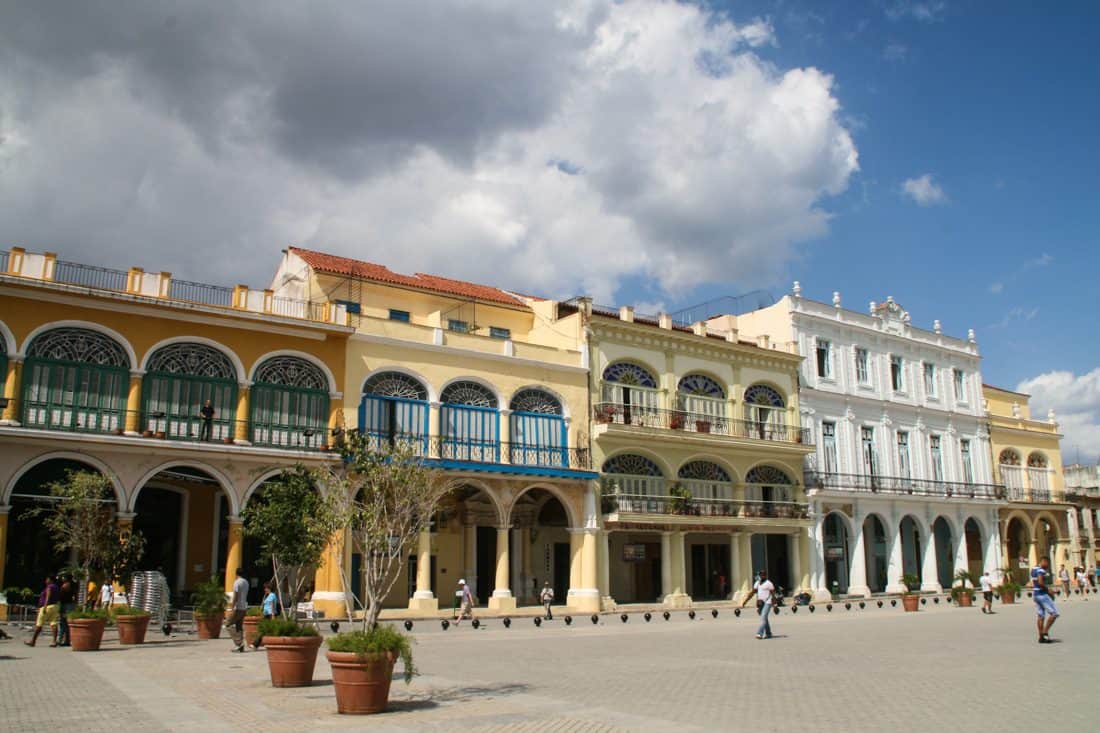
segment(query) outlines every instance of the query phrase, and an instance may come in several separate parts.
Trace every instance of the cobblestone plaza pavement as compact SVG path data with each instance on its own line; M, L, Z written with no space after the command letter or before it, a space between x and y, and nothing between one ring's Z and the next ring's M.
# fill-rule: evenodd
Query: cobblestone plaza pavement
M442 632L436 622L416 623L416 661L422 672L410 686L394 681L390 713L354 718L336 715L329 666L321 654L312 688L275 690L269 686L264 652L231 653L229 640L200 642L181 634L168 639L150 629L150 642L141 647L119 647L111 635L97 654L22 645L24 632L10 628L16 639L0 643L0 730L79 729L83 731L297 731L335 728L380 731L713 731L744 730L933 731L957 724L1007 731L1092 731L1100 729L1100 715L1093 704L1100 651L1100 595L1060 603L1063 614L1052 634L1059 643L1037 645L1031 601L997 607L995 616L930 602L920 614L905 614L899 609L835 605L832 613L783 610L774 622L775 640L755 640L755 615L749 608L738 619L725 607L714 620L706 609L693 622L680 610L667 623L657 613L648 625L638 612L624 625L616 615L604 616L596 627L585 617L567 628L560 618L537 629L530 619L516 619L509 630L494 618L480 631L465 625Z

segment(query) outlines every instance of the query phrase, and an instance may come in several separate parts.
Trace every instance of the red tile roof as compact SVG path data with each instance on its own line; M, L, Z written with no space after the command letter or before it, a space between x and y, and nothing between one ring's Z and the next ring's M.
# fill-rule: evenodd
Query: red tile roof
M293 247L288 249L300 258L316 271L357 277L373 281L440 293L448 295L521 307L526 305L521 299L499 288L416 272L413 276L396 273L381 265L299 248Z

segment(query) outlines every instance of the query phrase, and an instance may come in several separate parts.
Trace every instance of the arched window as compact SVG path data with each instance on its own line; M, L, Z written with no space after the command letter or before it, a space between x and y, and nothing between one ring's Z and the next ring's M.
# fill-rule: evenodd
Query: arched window
M251 442L257 445L312 449L326 443L329 408L328 379L319 367L302 358L291 356L278 356L266 360L257 368L251 394Z
M755 384L747 388L744 393L745 411L745 418L748 423L749 436L767 440L787 440L785 402L783 396L769 385Z
M1050 485L1049 480L1048 461L1045 455L1039 452L1031 452L1027 458L1028 476L1033 500L1050 500L1049 491Z
M790 502L792 501L792 491L793 481L783 470L767 465L761 465L753 468L748 471L745 478L746 488L746 497L749 502L759 502L758 509L763 516L778 516L789 515Z
M1021 494L1024 487L1024 471L1020 454L1012 448L1006 448L1001 451L998 460L1001 479L1010 493L1009 497L1018 500L1024 498Z
M510 420L510 462L514 464L569 467L566 453L567 435L561 402L555 396L544 390L529 388L518 391L512 398L509 405L512 412Z
M124 429L130 362L125 350L117 341L99 332L81 328L58 328L43 333L34 338L27 350L23 381L23 424L28 427L61 430L103 433Z
M724 420L726 416L726 393L723 387L713 379L703 374L693 373L684 376L679 380L677 392L677 409L688 414L678 416L682 426L672 425L693 431L700 421L710 424L719 424L718 432L724 432Z
M694 498L729 501L733 499L733 486L732 481L727 471L719 465L710 461L699 460L686 463L679 469L678 476L689 490Z
M500 459L498 399L489 389L478 383L470 381L458 381L446 386L441 395L440 423L441 427L441 457L445 459L497 463Z
M603 372L602 395L602 403L596 406L596 417L602 422L610 422L629 425L634 424L641 425L658 420L659 395L656 379L653 374L641 366L628 362L618 362L608 366Z
M427 387L417 379L404 373L390 371L377 373L365 381L359 412L359 429L373 440L390 444L396 439L408 441L419 448L422 455L427 453L429 410Z
M656 497L662 500L667 498L663 474L659 466L646 457L635 454L619 454L608 459L603 463L602 472L611 476L610 482L614 485L614 494L639 497ZM657 501L646 507L646 511L660 511L660 505Z
M215 348L201 343L183 342L162 347L149 357L146 376L143 381L143 409L146 430L162 433L169 439L192 440L233 440L236 419L237 373L229 357ZM212 416L203 413L208 401L213 412Z

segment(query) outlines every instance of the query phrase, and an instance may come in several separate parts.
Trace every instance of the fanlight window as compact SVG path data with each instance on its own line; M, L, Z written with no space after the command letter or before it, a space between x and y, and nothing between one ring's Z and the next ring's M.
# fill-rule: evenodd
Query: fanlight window
M730 476L721 466L709 461L693 461L683 465L679 470L678 474L680 478L693 480L723 482L731 482Z
M111 338L95 331L77 328L60 328L43 333L34 339L27 352L27 359L36 359L82 363L129 368L130 361L123 347Z
M774 389L766 385L761 385L753 385L746 389L744 399L747 404L773 408L783 408L785 405L783 397Z
M619 362L609 366L604 370L603 377L605 381L627 385L648 388L657 388L655 377L640 366L627 362Z
M203 344L193 343L179 343L162 347L150 357L147 368L148 372L188 375L216 379L235 380L237 376L236 370L228 357L216 349Z
M634 454L622 454L610 458L605 461L602 469L603 473L661 477L662 473L659 467L650 459Z
M1001 452L999 459L1000 465L1017 466L1021 465L1021 459L1019 453L1011 449L1006 449Z
M745 478L746 486L746 498L751 502L762 502L759 506L761 513L765 516L773 516L778 513L784 502L789 502L792 498L792 482L789 476L783 471L774 467L765 465L755 467L749 470Z
M1031 453L1028 458L1028 466L1031 468L1048 468L1048 463L1046 457L1040 453Z
M480 384L474 382L465 381L453 383L444 389L441 395L441 402L453 405L462 405L489 408L497 408L497 400L490 390Z
M276 357L266 361L257 369L255 382L261 384L278 385L297 388L324 391L328 391L328 381L321 369L315 365L303 359L295 357Z
M547 392L537 389L525 389L518 392L512 399L510 403L510 409L514 412L520 412L553 415L562 415L563 409L559 400Z
M790 477L783 471L777 468L764 465L766 466L757 466L747 472L745 481L749 484L772 485L788 485L792 484Z
M714 398L721 399L725 398L725 390L714 380L707 376L700 374L689 374L680 379L678 390L681 394Z
M426 401L428 396L427 390L423 384L414 378L405 374L397 372L384 372L373 375L364 383L363 393L367 394L405 399Z

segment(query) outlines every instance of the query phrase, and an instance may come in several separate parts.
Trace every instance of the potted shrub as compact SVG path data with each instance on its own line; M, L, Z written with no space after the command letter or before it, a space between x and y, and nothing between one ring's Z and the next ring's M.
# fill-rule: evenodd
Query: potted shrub
M951 586L950 593L953 601L960 607L971 607L973 589L977 585L978 581L970 571L963 569L958 569L954 576L954 580L959 584Z
M311 624L303 624L294 619L277 616L272 618L262 619L258 625L258 632L263 644L267 649L267 658L272 685L276 687L298 687L311 685L318 651L322 640L315 626Z
M243 631L246 644L250 646L258 646L258 641L260 637L258 629L259 624L262 619L262 610L258 607L248 607L246 611L245 617L243 621Z
M596 407L595 414L596 420L598 423L605 424L610 423L615 413L615 407L610 404L602 404Z
M919 610L919 592L912 589L916 588L919 589L920 583L920 578L913 574L902 574L901 582L905 587L905 591L902 595L902 601L905 612L915 612Z
M703 433L710 433L711 429L711 422L706 420L696 420L695 424L696 428L696 432Z
M601 513L605 515L614 513L619 510L619 503L617 495L618 491L618 486L614 480L605 477L600 479L600 492L599 490Z
M77 609L68 613L68 622L70 630L71 647L73 651L94 651L99 650L108 618L107 612L103 610L95 610Z
M677 411L672 413L670 420L670 429L680 430L683 429L686 421L686 414L683 412Z
M311 570L319 565L326 547L339 528L336 500L321 494L316 487L324 477L299 465L268 481L242 514L245 534L259 540L263 556L270 558L275 577L275 589L286 589L291 601L282 603L282 617L262 620L257 629L268 651L267 659L272 683L275 687L310 686L321 639L313 625L302 625L295 619L293 599L298 598L313 575Z
M693 496L690 491L685 487L678 483L674 483L669 489L669 494L671 498L669 505L670 512L674 514L687 514L691 512Z
M338 514L355 551L364 559L361 566L365 606L360 629L329 638L327 658L331 666L338 712L360 714L385 711L395 661L402 658L406 682L414 675L410 638L398 631L378 623L382 602L399 577L398 571L422 532L427 530L440 500L452 489L439 470L427 466L412 445L398 443L376 450L369 444L366 434L352 433L342 447L342 475L332 474L339 486L328 493L343 503ZM345 591L350 589L349 578L341 571Z
M1003 604L1014 604L1016 597L1020 594L1021 587L1013 581L1010 575L1006 573L1002 584L996 588L997 591Z
M212 576L209 581L200 584L192 595L191 600L194 606L194 620L199 639L218 639L224 622L227 599L223 583L220 576Z
M142 431L142 437L145 438L153 438L154 434L154 431L150 429L145 429L147 430Z
M143 644L151 617L149 613L139 608L128 606L113 606L110 612L118 631L119 643L124 645Z

